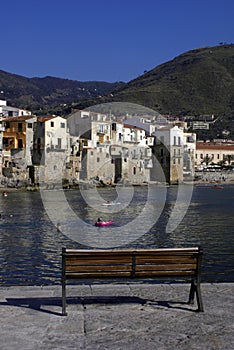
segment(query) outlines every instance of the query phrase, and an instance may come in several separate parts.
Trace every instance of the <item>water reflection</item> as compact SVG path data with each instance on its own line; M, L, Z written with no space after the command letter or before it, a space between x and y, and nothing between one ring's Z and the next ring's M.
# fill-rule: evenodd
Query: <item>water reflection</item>
M134 189L134 196L128 204L118 211L106 208L103 214L100 206L100 211L87 204L79 191L66 191L66 198L73 211L87 224L94 229L89 241L97 244L102 242L104 237L111 244L119 241L113 237L116 228L121 229L121 234L127 237L127 247L179 247L201 245L204 250L203 272L202 276L204 281L234 281L233 253L233 231L234 223L233 212L234 186L225 186L224 190L219 191L208 188L195 187L190 205L184 218L176 230L170 233L165 230L174 206L177 195L177 187L166 188L166 203L164 199L164 190L158 191L156 196L151 196L149 203L150 209L155 211L156 223L146 233L135 238L134 233L129 232L126 225L140 215L147 201L147 189L138 187ZM1 265L0 280L1 285L28 284L38 285L60 283L61 263L60 255L62 246L70 248L81 248L88 247L72 240L57 231L55 225L51 222L41 200L39 193L23 192L11 192L7 198L0 198L0 210L1 214L0 223L0 261ZM114 228L94 228L93 224L100 215L112 220L116 223ZM116 200L117 196L115 190L103 188L98 192L104 202ZM143 227L148 224L146 216L142 216L141 226ZM77 232L82 228L76 226ZM136 225L135 230L142 229Z

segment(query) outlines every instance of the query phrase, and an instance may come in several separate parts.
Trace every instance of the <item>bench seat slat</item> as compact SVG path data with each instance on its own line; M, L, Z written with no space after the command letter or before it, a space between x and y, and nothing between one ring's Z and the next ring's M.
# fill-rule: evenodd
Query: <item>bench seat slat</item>
M165 271L161 270L162 271L139 271L135 273L135 277L148 277L165 276L165 277L169 276L173 277L174 276L191 276L195 275L195 272L190 270L182 270L184 271L178 270L169 270Z
M138 257L137 255L136 259L136 263L139 264L144 264L163 263L163 264L176 262L187 263L196 263L197 259L196 257L186 257L182 256L176 257L175 256L171 257L163 257L159 256L151 257L144 256L146 257Z
M174 263L176 264L154 265L156 264L148 265L136 265L135 271L157 271L176 270L195 270L196 268L196 264L180 264Z
M108 273L107 271L105 272L99 272L95 271L97 272L88 272L82 273L77 272L71 273L66 273L66 278L73 279L73 278L77 279L78 278L82 279L97 278L107 278L126 277L131 277L131 272L129 271L116 271L118 272L112 271Z
M155 252L159 252L166 253L166 254L175 252L176 253L198 252L199 252L199 248L197 247L189 247L187 248L144 248L130 249L132 248L127 249L123 248L124 249L117 249L117 248L105 250L106 249L94 249L96 250L90 249L68 249L63 253L66 255L75 255L79 254L91 256L89 255L96 255L100 254L105 255L111 254L110 255L121 252L123 254L128 255L134 252L138 252L140 254L144 254L149 252L153 252L155 255Z
M131 264L132 262L132 258L116 258L100 259L94 258L96 259L91 258L89 259L85 259L77 257L78 258L69 259L71 258L66 259L66 264L67 266L72 265L77 265L75 266L82 265L94 265L103 264L103 265L119 263L120 264Z
M77 268L77 266L71 266L67 267L66 271L69 273L70 272L86 272L107 271L130 271L132 270L131 265L106 265L90 266L86 266L82 265Z

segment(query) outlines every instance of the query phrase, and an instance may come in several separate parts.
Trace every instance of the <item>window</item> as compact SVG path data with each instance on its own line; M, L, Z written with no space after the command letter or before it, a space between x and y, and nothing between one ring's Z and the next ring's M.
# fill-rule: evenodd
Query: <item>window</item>
M176 145L176 136L174 136L174 145Z
M53 120L50 124L51 127L54 127L54 123Z
M200 154L200 159L203 159L203 154Z
M133 167L133 175L136 175L136 167Z
M61 122L60 125L61 128L65 128L65 123L63 122Z
M23 124L22 123L18 123L18 132L22 132L23 130Z
M58 138L58 149L61 149L62 143L62 139L60 138Z
M18 139L18 148L23 148L23 140L22 139Z
M32 128L33 124L32 123L28 123L28 128Z
M98 125L98 133L104 133L104 125Z

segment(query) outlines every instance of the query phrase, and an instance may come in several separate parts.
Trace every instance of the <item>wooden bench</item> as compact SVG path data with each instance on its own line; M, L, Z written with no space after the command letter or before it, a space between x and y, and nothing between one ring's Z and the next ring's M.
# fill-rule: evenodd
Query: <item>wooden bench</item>
M191 284L188 301L189 305L193 303L195 294L197 299L198 311L204 311L203 306L200 287L200 278L202 251L198 246L193 248L179 248L157 249L125 249L91 250L77 250L62 248L62 314L66 316L66 281L70 279L96 280L125 278L127 280L139 279L143 280L145 279L169 277L175 279L187 278L191 279Z

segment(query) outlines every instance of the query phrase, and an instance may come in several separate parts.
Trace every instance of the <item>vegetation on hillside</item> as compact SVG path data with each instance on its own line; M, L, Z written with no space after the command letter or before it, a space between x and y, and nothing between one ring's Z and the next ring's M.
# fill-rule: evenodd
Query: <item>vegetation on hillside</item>
M234 44L202 48L190 51L183 54L170 61L155 68L127 84L121 91L114 96L116 101L127 100L137 103L142 104L154 109L163 114L184 115L190 115L213 114L219 116L234 114Z
M158 66L126 84L122 82L113 83L99 82L81 82L70 80L50 77L40 78L27 78L0 71L0 90L5 91L5 97L11 105L32 110L35 113L49 113L66 115L76 108L82 109L95 105L110 102L130 102L150 108L161 114L180 116L193 115L214 115L217 120L208 131L197 131L199 138L218 138L223 136L226 130L226 137L234 137L234 128L233 124L234 112L234 44L221 44L217 46L195 49L178 56L172 60Z
M3 96L7 101L9 105L24 109L28 109L38 113L42 112L43 113L50 111L62 110L75 101L101 96L124 86L126 84L122 82L113 83L92 81L88 82L81 82L73 80L52 77L36 78L28 78L18 75L5 72L0 69L0 90L4 92Z

